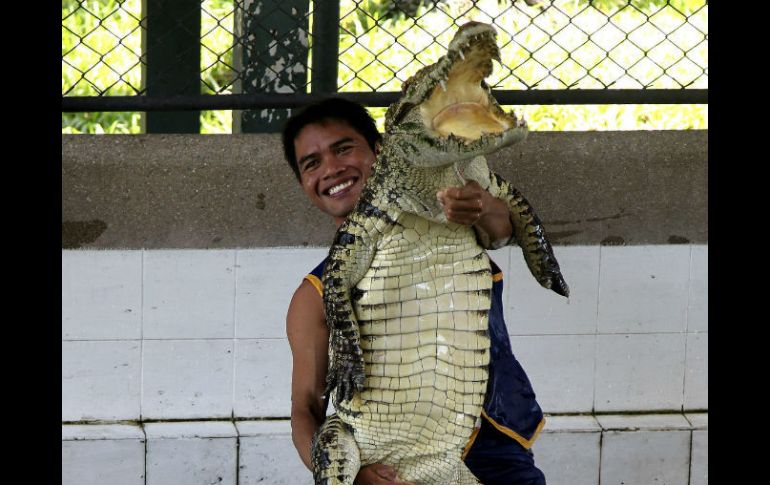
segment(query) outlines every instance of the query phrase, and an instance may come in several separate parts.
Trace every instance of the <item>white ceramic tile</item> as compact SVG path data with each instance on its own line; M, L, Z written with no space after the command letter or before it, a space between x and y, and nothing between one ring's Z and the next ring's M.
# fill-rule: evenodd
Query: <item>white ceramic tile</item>
M291 423L289 419L283 420L255 420L257 421L245 420L235 421L236 428L240 437L255 437L267 435L291 435Z
M590 335L549 336L527 336L511 337L511 341L513 352L529 378L541 407L546 413L573 412L590 412L593 408L593 400L595 345L596 336Z
M591 432L560 432L548 433L544 431L538 438L532 448L536 464L544 474L548 485L598 485L600 461L600 431Z
M164 438L152 439L148 437L147 446L147 478L146 485L236 485L237 441L235 437L227 438L216 437L212 438Z
M133 339L141 338L141 251L122 251L62 250L62 340Z
M148 440L167 439L198 438L230 438L238 436L235 426L231 421L208 421L196 422L164 422L146 423L144 427L146 434Z
M142 418L160 419L217 418L230 417L232 412L233 378L233 340L149 340L144 342Z
M600 483L605 484L646 485L654 484L683 485L688 484L690 449L690 431L607 431L603 433L601 457Z
M692 433L692 453L690 473L690 485L708 485L708 430L694 430Z
M593 415L557 416L547 415L545 424L542 431L544 433L555 433L566 432L570 433L585 432L600 432L602 428L596 419Z
M142 428L137 425L130 425L112 424L110 425L62 425L62 441L83 440L109 440L138 439L143 440L145 436Z
M685 417L690 423L693 429L701 430L708 429L708 413L685 413Z
M157 250L144 252L144 285L143 290L144 338L159 339L203 338L232 338L234 334L234 316L235 282L234 270L235 250Z
M636 334L634 335L597 335L597 342L594 409L599 412L606 411L627 411L682 410L685 334Z
M565 298L540 286L531 274L519 250L512 253L510 276L507 280L508 304L505 309L506 322L510 333L516 335L559 334L592 334L596 332L599 267L599 246L576 246L572 247L556 247L554 251L565 279L570 289L570 298Z
M280 338L286 336L285 326L287 310L293 294L305 276L327 256L329 249L258 249L237 251L236 291L236 338Z
M240 339L236 341L236 357L234 414L238 417L289 417L291 409L291 379L292 365L291 352L287 339Z
M691 429L691 423L681 414L644 414L640 415L598 415L596 417L603 430L612 430L616 431L621 430L687 430Z
M690 284L688 308L688 313L687 332L708 332L708 245L694 245L692 248L690 276Z
M600 272L598 326L598 333L634 333L683 332L685 328L689 275L690 247L685 245L657 245L659 246L600 247Z
M266 483L278 485L312 485L313 481L311 472L304 466L291 439L291 429L288 421L282 421L279 426L271 422L241 422L237 424L240 433L239 466L239 485L246 485Z
M708 333L687 333L687 339L686 360L684 390L684 409L700 409L698 410L708 409Z
M125 340L127 341L62 341L62 421L107 420L134 420L139 418L140 390L140 341Z
M137 439L124 439L118 440L103 439L95 440L62 441L62 485L144 485L144 474L145 444L143 440Z

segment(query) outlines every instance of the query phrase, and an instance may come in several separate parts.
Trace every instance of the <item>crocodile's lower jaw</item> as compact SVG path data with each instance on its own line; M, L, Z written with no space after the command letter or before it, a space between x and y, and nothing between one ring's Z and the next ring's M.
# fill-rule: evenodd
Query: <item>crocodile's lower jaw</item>
M492 115L487 107L475 102L461 102L447 106L443 109L432 119L433 129L441 136L446 137L451 134L471 140L476 140L485 134L500 133L512 127L512 123Z

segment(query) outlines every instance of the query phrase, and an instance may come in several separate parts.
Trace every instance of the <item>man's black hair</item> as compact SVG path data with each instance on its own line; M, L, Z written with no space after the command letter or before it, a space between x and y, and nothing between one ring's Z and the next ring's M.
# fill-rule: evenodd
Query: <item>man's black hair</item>
M301 130L309 124L320 123L331 120L345 123L355 130L366 140L374 153L376 143L382 141L382 136L378 131L375 122L367 110L361 105L355 102L340 98L328 98L321 101L308 105L287 120L282 133L282 139L285 158L294 172L298 180L300 180L299 168L297 162L294 144L295 139Z

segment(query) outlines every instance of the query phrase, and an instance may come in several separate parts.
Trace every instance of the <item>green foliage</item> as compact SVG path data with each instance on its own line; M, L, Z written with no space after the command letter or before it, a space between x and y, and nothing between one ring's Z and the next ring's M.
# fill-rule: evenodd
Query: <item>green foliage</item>
M139 64L139 56L141 52L141 32L137 29L142 0L62 0L62 93L71 96L90 96L102 94L124 96L137 94L141 86L141 68ZM140 113L105 112L101 113L62 113L62 133L140 133Z

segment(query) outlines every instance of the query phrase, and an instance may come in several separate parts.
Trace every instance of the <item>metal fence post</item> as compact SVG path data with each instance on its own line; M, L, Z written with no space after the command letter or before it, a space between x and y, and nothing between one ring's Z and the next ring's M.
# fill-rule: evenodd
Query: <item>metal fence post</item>
M244 4L239 16L236 20L236 44L241 44L241 55L236 50L236 57L242 64L240 91L245 94L276 93L304 93L307 85L308 27L309 0L244 0ZM260 109L260 110L233 111L233 133L248 133L261 132L273 133L279 132L290 115L291 109Z
M147 96L159 96L172 97L180 95L200 95L200 44L201 10L200 0L143 0L142 6L146 23L143 33L143 48L146 58L143 75ZM200 111L154 112L149 110L143 117L144 132L149 133L200 133Z
M313 14L312 74L311 81L311 88L313 93L330 94L337 92L338 71L340 6L338 1L329 2L322 8L315 7Z

